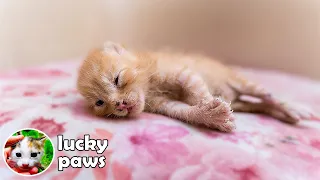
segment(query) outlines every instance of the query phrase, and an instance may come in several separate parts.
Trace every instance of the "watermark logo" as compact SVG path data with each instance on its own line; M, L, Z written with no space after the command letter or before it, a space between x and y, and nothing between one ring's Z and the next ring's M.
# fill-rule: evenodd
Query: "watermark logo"
M66 168L71 167L76 168L80 168L84 167L87 168L94 168L98 167L101 168L105 167L106 163L105 162L106 156L102 155L107 148L108 146L108 140L106 139L91 139L89 134L85 134L83 138L84 139L64 139L63 135L58 135L57 138L57 143L58 143L57 147L58 151L95 151L97 154L97 156L72 156L74 157L60 156L58 158L58 171L62 171Z
M54 148L51 139L43 132L36 129L28 128L26 129L22 129L15 132L7 139L4 145L3 150L4 159L9 169L18 174L24 176L33 176L41 174L45 172L50 166L54 158Z

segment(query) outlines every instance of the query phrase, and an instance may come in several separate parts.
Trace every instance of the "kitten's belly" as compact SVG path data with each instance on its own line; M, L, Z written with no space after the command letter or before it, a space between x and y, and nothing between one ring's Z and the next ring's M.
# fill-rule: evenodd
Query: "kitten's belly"
M211 94L222 97L228 101L234 101L237 97L237 93L229 86L227 82L230 77L231 79L231 70L225 65L213 59L204 56L196 55L171 54L167 53L156 53L158 60L158 65L159 71L165 72L168 71L178 71L182 68L186 67L199 74L203 78L207 85L211 93Z

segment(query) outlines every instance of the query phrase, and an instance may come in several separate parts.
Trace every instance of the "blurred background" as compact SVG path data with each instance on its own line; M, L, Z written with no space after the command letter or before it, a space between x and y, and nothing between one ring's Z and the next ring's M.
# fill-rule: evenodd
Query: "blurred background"
M157 49L163 47L170 47L206 53L223 61L232 64L270 69L275 69L307 76L320 80L320 0L244 0L240 1L230 0L82 0L75 1L71 0L0 0L0 71L10 68L29 66L51 62L57 62L75 58L81 58L92 48L101 45L104 41L109 40L120 42L128 46L140 49Z

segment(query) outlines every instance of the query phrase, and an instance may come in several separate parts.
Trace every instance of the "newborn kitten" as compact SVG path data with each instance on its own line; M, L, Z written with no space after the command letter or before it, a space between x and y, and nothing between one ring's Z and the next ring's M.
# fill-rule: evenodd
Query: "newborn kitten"
M234 119L232 110L236 111L264 113L286 122L291 123L295 123L302 119L311 117L310 113L301 113L276 99L270 93L250 82L226 66L208 57L194 54L155 52L139 52L131 51L118 44L111 42L106 42L103 48L92 51L87 57L80 68L78 80L77 84L79 92L85 97L89 105L95 114L101 116L134 116L139 114L144 111L166 115L190 123L204 125L210 128L216 128L222 131L229 132L235 129ZM260 101L254 102L243 99L243 95L254 97Z
M22 170L27 170L35 166L39 166L40 165L40 161L43 155L44 149L44 143L46 139L46 138L35 139L31 137L24 137L24 139L17 143L13 149L10 155L10 157L11 163L13 162L14 164L10 164L10 166L13 166L21 169Z

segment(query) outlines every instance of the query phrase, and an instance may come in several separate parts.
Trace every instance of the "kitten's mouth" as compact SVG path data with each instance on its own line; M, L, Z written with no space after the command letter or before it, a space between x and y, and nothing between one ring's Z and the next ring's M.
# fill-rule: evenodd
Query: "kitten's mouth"
M30 169L31 167L30 166L26 167L25 165L25 167L21 166L18 166L20 170L21 169L23 171L31 170Z
M140 106L139 105L138 101L137 103L134 103L136 104L130 106L125 109L115 109L116 111L121 113L122 112L126 111L127 112L120 115L116 113L110 114L105 116L105 117L110 118L119 118L128 117L128 116L136 114L137 109L140 109L136 107Z
M131 111L132 113L132 109L133 111L138 103L136 103L130 106L128 106L124 108L120 109L115 109L120 112L127 110L128 115Z

